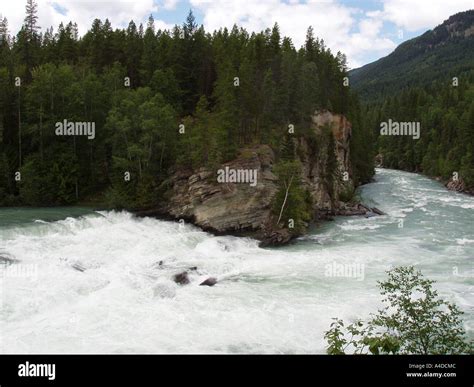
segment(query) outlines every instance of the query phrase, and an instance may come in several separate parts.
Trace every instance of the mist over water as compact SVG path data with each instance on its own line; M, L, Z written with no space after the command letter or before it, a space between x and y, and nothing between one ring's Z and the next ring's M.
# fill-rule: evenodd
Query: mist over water
M392 170L377 170L376 181L359 189L364 202L383 210L388 215L369 218L359 217L342 217L313 228L310 233L292 245L277 249L260 249L256 240L225 236L215 237L189 225L182 227L176 222L136 218L125 212L96 212L75 208L43 209L0 209L0 254L20 261L3 267L0 279L0 352L8 353L324 353L326 344L323 338L333 316L350 320L367 317L381 306L377 283L391 266L414 264L428 277L437 281L436 287L444 297L458 304L465 312L466 329L473 335L474 320L474 198L446 190L442 185L423 176ZM346 277L328 276L328 270L341 264L360 268L358 275ZM198 271L190 271L191 284L181 287L172 281L173 274L196 266ZM214 287L198 286L210 275L220 280Z

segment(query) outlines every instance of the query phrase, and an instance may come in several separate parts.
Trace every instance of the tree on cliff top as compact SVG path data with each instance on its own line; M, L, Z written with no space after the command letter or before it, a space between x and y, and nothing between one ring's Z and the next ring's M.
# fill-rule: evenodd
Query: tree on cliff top
M305 223L311 219L311 202L309 194L303 187L301 181L301 175L302 167L300 162L295 160L282 160L274 166L274 172L278 177L279 189L273 201L273 212L277 219L277 225L287 228L292 232L298 233L305 229Z

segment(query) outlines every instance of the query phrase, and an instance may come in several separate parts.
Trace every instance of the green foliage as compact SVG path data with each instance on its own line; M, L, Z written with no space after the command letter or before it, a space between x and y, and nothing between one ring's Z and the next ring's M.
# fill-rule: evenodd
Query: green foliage
M353 353L390 354L453 354L472 353L472 342L467 342L461 318L464 313L454 304L439 298L437 291L432 288L434 281L424 278L421 273L412 266L396 268L388 271L388 280L379 283L385 306L366 323L359 321L346 326L342 320L335 318L325 335L328 345L327 354L345 354L349 349Z
M356 97L352 95L351 106L349 109L348 117L352 124L353 129L352 132L350 150L350 158L352 169L352 178L356 185L370 182L374 174L374 164L375 152L373 130L374 121L367 119L368 113L367 111L362 112Z
M346 326L341 319L334 318L330 326L330 330L326 332L325 337L328 343L327 352L330 355L345 355L349 349L354 354L362 354L369 353L377 355L380 354L397 354L400 349L400 342L395 336L385 333L374 335L374 327L359 320Z
M168 68L169 69L163 70L159 69L154 72L150 82L150 87L154 93L159 93L164 96L166 101L172 105L175 109L179 109L180 105L179 100L180 96L180 92L178 83L172 72L172 70Z
M295 139L293 136L289 135L285 135L285 137L283 137L282 143L280 147L280 159L283 160L290 161L295 159L295 154L296 150Z
M212 169L218 165L222 160L221 149L220 145L226 140L222 138L224 134L220 131L216 120L216 116L211 114L208 109L208 101L203 95L200 99L196 108L196 113L192 120L189 120L189 124L185 127L188 134L180 137L186 138L190 146L186 147L189 162L193 168L197 168L204 166Z
M474 160L472 156L474 145L474 87L473 79L474 72L464 74L459 79L459 86L453 87L451 82L434 82L425 87L414 87L406 89L386 100L368 107L367 116L367 127L373 127L376 135L379 151L383 156L385 167L415 171L422 171L429 176L438 176L448 180L456 171L469 188L474 186L473 172L474 168ZM380 123L389 120L403 122L420 122L421 138L416 140L409 136L379 136Z
M154 204L156 200L154 195L158 184L160 175L165 175L165 171L172 161L177 144L175 129L177 125L173 108L166 102L160 93L155 94L148 88L140 88L123 92L109 113L107 120L106 127L110 133L110 141L113 153L111 178L112 186L107 195L107 200L111 205L122 208L139 208L148 207ZM130 180L126 179L125 173L130 174Z
M345 185L341 191L339 193L339 200L343 202L350 202L355 201L356 196L355 193L356 192L353 186L351 185Z
M17 204L17 198L13 195L8 193L9 191L9 176L12 172L10 170L7 162L7 158L5 154L0 152L0 206L12 206Z
M278 176L279 189L274 199L272 209L274 215L276 216L278 224L283 227L289 227L291 232L299 233L304 230L306 224L311 218L311 198L309 192L305 190L301 182L301 165L299 161L293 160L288 161L282 160L274 166L274 173Z
M24 166L20 169L21 175L21 181L19 185L20 191L20 196L23 202L28 205L41 206L72 204L76 199L76 195L78 170L78 160L70 156L67 146L59 146L47 151L48 152L42 161L39 154L30 155L25 161Z

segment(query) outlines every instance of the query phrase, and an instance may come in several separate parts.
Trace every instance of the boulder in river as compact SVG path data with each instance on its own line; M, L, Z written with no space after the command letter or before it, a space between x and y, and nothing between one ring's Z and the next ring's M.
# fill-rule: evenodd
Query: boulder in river
M189 276L188 278L188 273L185 271L174 275L173 277L173 281L178 284L181 285L185 285L190 283Z
M213 277L210 277L201 283L200 282L200 286L213 286L217 283L217 279Z
M265 238L259 243L259 247L280 246L288 244L294 237L294 236L289 230L285 229L278 229L280 230L273 231L269 236Z

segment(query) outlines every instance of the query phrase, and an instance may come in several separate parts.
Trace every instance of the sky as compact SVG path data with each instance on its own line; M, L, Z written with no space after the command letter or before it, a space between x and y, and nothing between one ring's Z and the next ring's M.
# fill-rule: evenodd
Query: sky
M141 21L145 25L150 14L154 16L156 28L169 29L176 24L182 24L191 9L199 25L203 24L207 31L213 31L222 27L230 28L235 24L243 27L250 31L261 31L278 23L282 35L291 37L295 47L299 48L304 42L307 28L311 25L318 37L324 39L325 43L334 53L341 51L347 55L349 67L356 68L389 54L402 42L417 36L441 23L450 16L458 12L473 9L473 0L269 0L37 0L39 23L43 31L51 26L56 30L59 23L72 21L78 24L80 35L84 34L90 27L95 18L103 19L108 18L114 28L126 27L132 18L138 25ZM0 15L8 19L10 34L16 34L23 23L26 0L0 0Z

